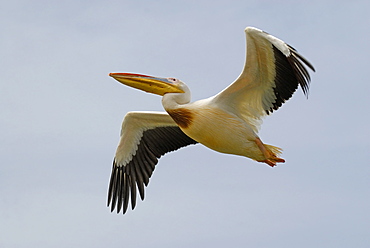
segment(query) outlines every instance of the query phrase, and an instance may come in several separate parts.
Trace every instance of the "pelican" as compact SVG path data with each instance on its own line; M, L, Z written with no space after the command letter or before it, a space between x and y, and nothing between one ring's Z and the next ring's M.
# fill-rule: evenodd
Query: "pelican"
M121 83L131 87L162 96L162 104L166 112L128 112L123 120L119 143L114 157L108 192L108 207L124 214L127 210L130 198L132 210L136 205L137 190L144 201L144 184L146 187L160 157L164 154L192 144L200 143L209 148L222 153L244 156L256 161L264 163L272 167L279 163L285 163L284 159L279 157L283 149L262 142L258 135L258 131L262 118L272 113L293 95L299 85L307 97L309 87L310 77L305 65L315 72L314 67L292 47L281 40L257 28L247 27L245 31L246 37L246 61L243 71L235 81L224 90L212 97L190 103L190 91L185 83L175 78L163 78L131 73L110 73L109 75Z

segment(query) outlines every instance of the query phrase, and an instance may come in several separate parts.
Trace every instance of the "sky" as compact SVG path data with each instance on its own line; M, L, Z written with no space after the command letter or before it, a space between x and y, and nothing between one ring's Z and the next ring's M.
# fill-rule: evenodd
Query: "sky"
M368 113L370 85L368 81L370 46L370 1L271 1L267 0L130 1L13 0L0 2L0 114L1 155L0 176L0 247L8 248L79 247L162 247L271 247L280 248L337 247L370 247L370 171L369 166L370 138ZM146 200L138 202L134 211L129 210L125 215L113 213L106 207L107 191L113 158L118 141L122 119L128 111L141 110L162 111L160 97L123 86L108 76L109 72L133 72L164 77L177 77L191 88L193 101L215 95L235 80L243 68L245 56L245 40L244 29L247 25L257 27L283 40L294 47L315 66L308 100L299 89L290 101L265 120L259 135L265 143L283 147L285 163L273 168L244 157L221 154L199 145L186 147L161 158L146 190Z

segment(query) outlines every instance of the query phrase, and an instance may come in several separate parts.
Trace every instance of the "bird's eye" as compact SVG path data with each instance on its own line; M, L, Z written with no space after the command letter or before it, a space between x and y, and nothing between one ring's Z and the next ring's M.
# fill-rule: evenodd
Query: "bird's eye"
M177 80L174 78L169 78L169 80L175 82Z

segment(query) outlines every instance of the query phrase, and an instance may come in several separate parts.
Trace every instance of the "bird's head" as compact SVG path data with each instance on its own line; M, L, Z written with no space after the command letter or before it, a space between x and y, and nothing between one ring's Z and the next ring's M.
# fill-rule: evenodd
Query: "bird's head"
M145 75L129 73L110 73L109 75L121 83L134 88L142 90L146 92L157 94L162 96L167 93L184 93L185 91L184 84L180 80L173 78L166 78L154 77Z

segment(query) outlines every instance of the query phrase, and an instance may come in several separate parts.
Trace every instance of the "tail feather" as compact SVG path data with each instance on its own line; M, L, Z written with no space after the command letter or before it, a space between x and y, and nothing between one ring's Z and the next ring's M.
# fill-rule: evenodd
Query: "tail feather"
M265 148L269 151L273 153L276 157L280 156L282 153L283 149L275 146L264 144Z

